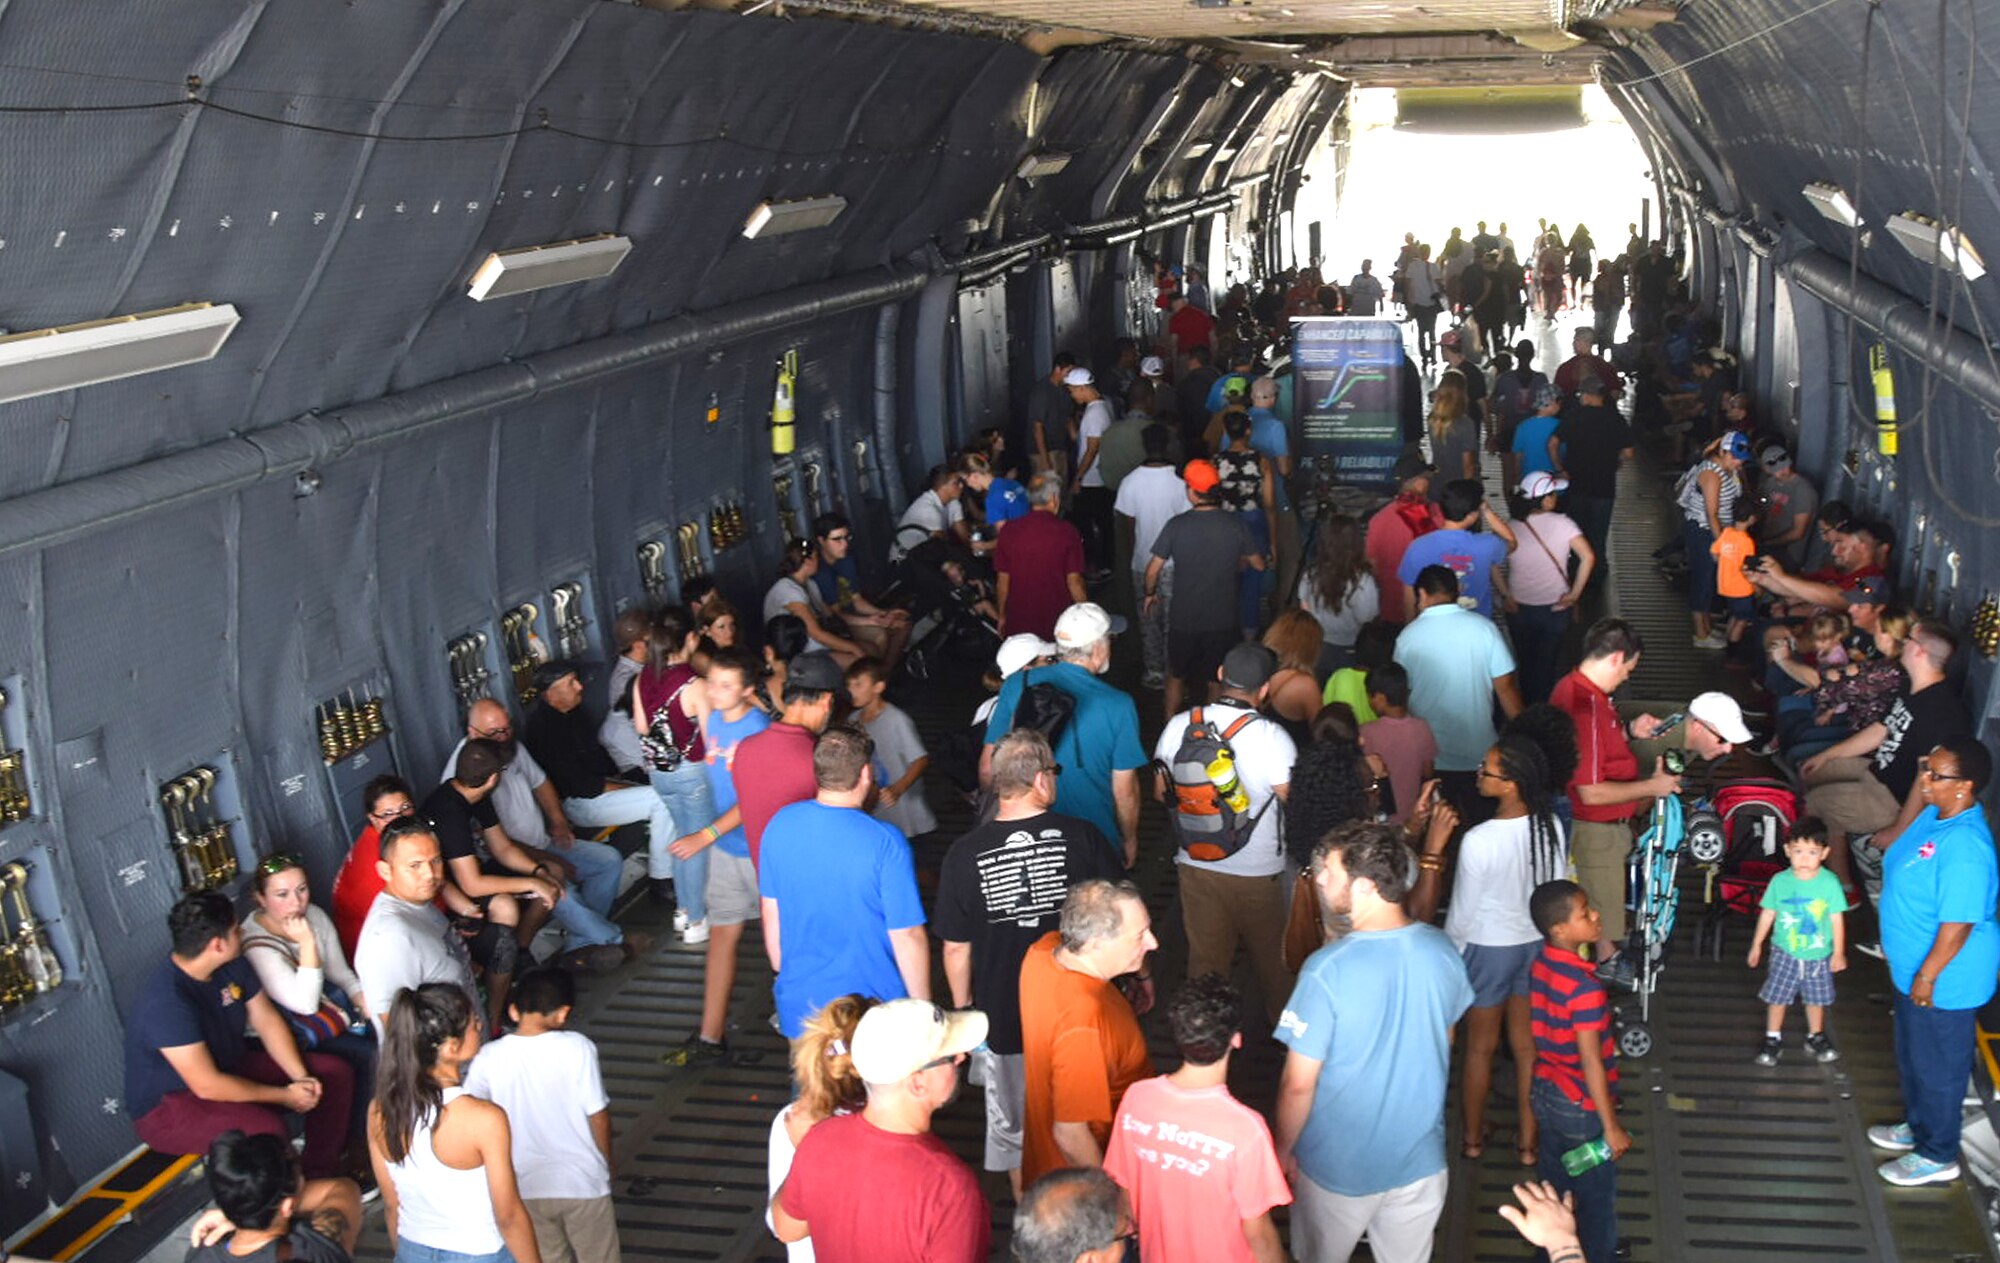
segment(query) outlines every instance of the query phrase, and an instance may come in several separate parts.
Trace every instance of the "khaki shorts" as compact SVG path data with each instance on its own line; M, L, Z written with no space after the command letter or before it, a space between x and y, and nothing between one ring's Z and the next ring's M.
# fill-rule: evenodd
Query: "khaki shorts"
M1807 811L1822 818L1831 829L1846 835L1870 834L1892 825L1902 806L1875 775L1872 759L1863 758L1830 759L1806 778L1805 806Z
M760 919L761 903L755 866L749 858L712 848L707 890L708 918L711 925L737 925Z
M1626 937L1627 864L1634 838L1629 822L1601 822L1575 821L1571 833L1572 855L1578 882L1601 917L1603 938L1622 945Z
M523 1199L544 1263L620 1263L621 1251L612 1198L608 1195L600 1198L578 1199L559 1198Z

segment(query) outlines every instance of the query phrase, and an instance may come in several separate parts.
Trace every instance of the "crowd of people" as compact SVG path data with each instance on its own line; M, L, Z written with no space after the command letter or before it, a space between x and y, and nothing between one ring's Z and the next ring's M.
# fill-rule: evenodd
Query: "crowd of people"
M700 1020L661 1060L673 1069L729 1064L738 946L754 923L774 974L771 1023L788 1042L796 1097L771 1121L769 1227L798 1260L984 1260L993 1222L983 1182L932 1130L966 1077L984 1091L983 1167L1012 1188L1016 1260L1182 1260L1286 1258L1272 1212L1288 1207L1291 1253L1310 1262L1427 1260L1453 1172L1445 1108L1458 1039L1459 1160L1485 1161L1502 1043L1520 1124L1499 1146L1538 1177L1509 1218L1557 1260L1616 1258L1616 1164L1633 1142L1620 1120L1611 996L1632 984L1626 864L1636 816L1754 738L1738 701L1709 690L1671 716L1631 715L1615 701L1646 649L1627 621L1573 625L1604 572L1620 470L1647 424L1700 453L1675 492L1695 644L1763 661L1773 748L1794 758L1811 816L1794 827L1748 956L1769 963L1762 1064L1779 1060L1786 1008L1804 1002L1809 1056L1839 1056L1826 1016L1871 884L1893 980L1906 1120L1870 1131L1896 1184L1956 1178L1957 1096L2000 961L1992 840L1977 802L1993 768L1947 678L1953 633L1889 603L1891 529L1818 498L1729 387L1727 357L1707 352L1658 244L1601 260L1587 230L1541 227L1525 259L1484 226L1438 253L1410 239L1389 275L1325 286L1315 271L1229 292L1213 317L1197 270L1159 268L1160 345L1124 341L1096 368L1058 353L1015 429L987 431L931 473L895 525L885 568L862 567L850 518L827 512L791 543L762 601L758 649L713 583L688 582L678 604L619 617L608 671L549 661L524 716L480 700L433 787L384 775L364 790L366 820L322 911L297 856L263 861L247 918L217 893L188 896L171 914L171 951L126 1024L127 1112L154 1149L207 1155L220 1213L197 1227L205 1259L275 1250L330 1263L352 1249L363 1193L380 1195L404 1263L616 1261L611 1123L593 1044L567 1028L579 975L611 972L653 946L613 918L621 855L578 831L643 827L647 891L682 944L706 954ZM1467 318L1436 339L1442 372L1387 502L1364 518L1323 511L1300 530L1286 378L1259 371L1257 330L1300 312L1387 313L1397 303L1426 330L1447 305ZM1578 327L1570 359L1542 375L1530 340L1505 348L1524 313L1627 294L1644 352L1601 356L1610 328ZM928 733L891 698L969 658L992 694L963 725ZM1175 862L1181 974L1155 974L1161 926L1131 872L1162 852ZM1265 1039L1283 1046L1283 1073L1268 1117L1230 1093L1231 1057ZM946 778L973 804L974 827L945 839L929 795ZM1107 680L1117 638L1136 631L1137 689ZM1157 1007L1178 1062L1161 1074L1140 1024ZM1488 497L1485 455L1500 454L1508 495ZM292 1160L287 1115L304 1116L304 1152ZM562 940L551 964L533 959L547 928Z

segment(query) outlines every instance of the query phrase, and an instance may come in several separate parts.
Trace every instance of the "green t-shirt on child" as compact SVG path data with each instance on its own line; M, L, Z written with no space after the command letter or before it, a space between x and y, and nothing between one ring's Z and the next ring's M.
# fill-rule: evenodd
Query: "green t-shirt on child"
M1370 705L1366 684L1367 672L1357 667L1347 667L1334 672L1329 678L1323 692L1323 704L1345 702L1353 709L1358 724L1363 725L1374 721L1377 717Z
M1772 877L1759 906L1776 912L1771 941L1775 947L1802 961L1814 961L1829 958L1833 951L1832 916L1850 909L1837 876L1823 867L1809 880L1801 880L1789 867Z

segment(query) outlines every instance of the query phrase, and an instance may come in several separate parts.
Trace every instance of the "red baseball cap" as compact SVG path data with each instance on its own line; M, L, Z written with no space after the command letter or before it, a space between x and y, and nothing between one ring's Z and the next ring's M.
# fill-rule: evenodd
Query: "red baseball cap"
M1199 459L1189 461L1183 470L1183 479L1188 488L1198 494L1205 494L1219 485L1220 477L1214 465L1206 460Z

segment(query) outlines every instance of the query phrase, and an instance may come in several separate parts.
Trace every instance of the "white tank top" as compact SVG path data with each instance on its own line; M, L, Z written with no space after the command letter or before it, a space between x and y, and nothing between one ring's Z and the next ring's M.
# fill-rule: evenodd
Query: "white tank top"
M398 1202L398 1235L422 1245L458 1253L481 1255L499 1252L505 1245L495 1219L484 1166L461 1171L443 1164L433 1149L433 1123L419 1121L413 1128L405 1160L389 1167ZM444 1089L439 1113L467 1091L457 1086Z

